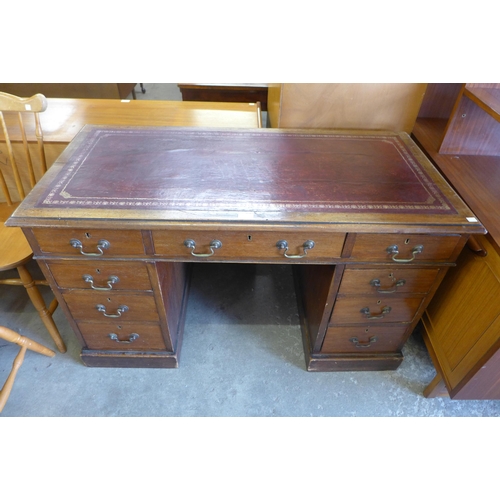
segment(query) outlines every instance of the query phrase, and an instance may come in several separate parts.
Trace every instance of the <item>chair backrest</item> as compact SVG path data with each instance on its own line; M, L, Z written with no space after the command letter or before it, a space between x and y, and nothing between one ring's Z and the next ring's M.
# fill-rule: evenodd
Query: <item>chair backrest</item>
M34 119L34 132L36 137L38 158L39 178L45 173L47 169L44 149L42 128L40 123L39 114L47 109L47 100L41 93L28 98L23 98L2 92L0 92L0 129L3 133L6 153L2 154L2 136L0 135L0 171L0 183L1 191L8 205L12 205L14 201L23 200L25 196L34 186L37 182L32 155L27 136L27 130L32 129ZM10 169L7 167L10 161ZM28 123L30 117L32 122ZM15 119L17 114L17 124ZM1 157L6 154L6 158ZM28 184L29 188L24 187Z
M25 354L27 349L37 352L46 356L53 357L55 352L36 342L26 337L22 336L16 332L6 327L0 325L0 338L18 345L22 347L14 360L11 371L8 376L3 386L0 390L0 414L3 409L9 396L13 386L15 378L19 369L23 362Z

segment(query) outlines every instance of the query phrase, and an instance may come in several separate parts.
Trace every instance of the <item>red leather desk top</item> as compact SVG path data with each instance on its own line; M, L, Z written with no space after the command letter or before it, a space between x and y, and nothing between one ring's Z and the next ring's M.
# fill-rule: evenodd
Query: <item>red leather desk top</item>
M398 135L365 134L361 135L288 132L264 129L252 131L177 128L85 127L86 138L75 150L67 163L38 200L35 206L42 207L179 210L223 211L310 212L358 212L452 214L457 212L416 158L408 144Z

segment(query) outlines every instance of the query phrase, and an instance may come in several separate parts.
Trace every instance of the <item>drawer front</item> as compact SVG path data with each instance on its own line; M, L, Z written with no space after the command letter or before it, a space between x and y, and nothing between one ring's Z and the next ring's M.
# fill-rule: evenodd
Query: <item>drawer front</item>
M412 267L385 267L387 268L367 269L354 269L350 268L345 270L343 276L339 292L339 294L367 294L384 296L387 295L399 295L403 293L422 294L426 294L429 290L437 277L439 269L435 268L431 269L420 269Z
M374 323L397 322L411 322L414 318L423 298L394 297L377 299L376 297L345 297L339 296L336 301L331 318L330 324Z
M116 322L115 324L97 323L79 323L78 325L81 333L89 349L104 350L166 350L166 346L159 325L146 325L142 323L122 323Z
M116 230L94 229L85 230L76 229L33 228L33 233L40 247L43 256L48 254L78 256L102 257L124 255L144 255L145 253L141 231L128 230L120 231Z
M152 294L147 295L99 292L91 291L74 291L65 293L63 295L67 305L74 319L82 321L97 321L109 323L118 319L121 321L131 321L158 322L159 318L154 298Z
M323 261L340 257L345 237L344 233L318 233L275 231L277 232L249 231L215 231L211 232L207 231L152 231L155 251L156 255L187 260L226 260L237 259L242 261L258 259L294 263L319 260ZM212 243L218 241L221 245Z
M322 348L320 352L327 353L355 353L368 354L374 352L397 352L402 348L406 336L407 326L373 325L361 325L357 326L338 326L328 328Z
M87 260L82 262L75 261L71 261L47 263L59 287L65 289L99 289L99 291L108 290L151 290L151 285L146 265L140 262L91 261Z
M458 243L461 239L461 235L445 235L441 236L410 234L357 234L355 242L351 253L350 260L376 262L393 262L405 264L412 262L436 261L443 262L448 262L452 256Z

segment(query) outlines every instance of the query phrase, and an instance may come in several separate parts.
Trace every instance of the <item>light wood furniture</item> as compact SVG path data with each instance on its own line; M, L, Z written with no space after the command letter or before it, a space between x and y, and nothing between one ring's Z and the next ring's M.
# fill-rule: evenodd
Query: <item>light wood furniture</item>
M51 350L40 344L32 340L17 333L10 329L0 325L0 338L7 341L21 346L21 349L14 360L12 368L0 392L0 414L4 408L13 386L18 371L24 360L25 354L27 349L37 352L46 356L52 357L56 354Z
M6 227L4 223L14 210L18 204L12 201L11 191L15 191L19 200L24 199L26 193L35 186L36 181L31 154L26 135L22 113L30 115L34 123L39 162L42 176L46 169L42 129L40 125L39 113L45 111L47 104L45 97L39 94L29 98L21 98L0 92L0 124L4 135L8 156L9 163L1 166L0 175L0 182L5 202L0 205L0 271L7 271L16 269L19 274L19 278L0 279L0 285L11 285L24 286L40 317L60 351L65 353L66 347L53 320L52 315L58 303L55 298L48 308L36 285L41 284L47 285L47 281L35 281L26 267L33 257L32 251L22 232L17 228ZM10 132L4 117L4 113L14 113L18 119L18 129L22 139L22 147L24 151L24 163L20 165L16 161L10 139ZM23 186L20 173L21 166L26 167L29 184L28 190ZM3 173L8 168L15 182L13 186L8 186Z
M424 393L429 397L448 395L453 399L500 399L500 113L500 84L430 84L412 134L422 148L470 207L488 231L487 235L474 237L460 257L457 267L449 272L423 317L424 337L438 374Z
M136 83L0 83L0 91L24 97L27 97L39 93L44 95L48 98L68 98L113 99L126 99L131 93L135 100L135 89Z
M316 131L247 130L86 126L7 222L9 226L22 227L82 346L82 360L87 366L178 367L191 262L293 264L307 368L314 371L395 369L403 359L401 350L449 267L454 263L470 234L482 234L484 229L405 133L357 131L351 133Z
M261 126L261 109L255 104L233 103L212 103L165 101L125 101L105 99L48 99L47 110L39 117L44 133L45 156L49 168L85 124L103 125L152 126L218 127L225 128L256 128ZM20 167L22 162L22 143L21 136L15 132L11 138L15 154L19 153ZM28 140L34 161L36 159L36 142L29 141L34 135L34 126L27 123ZM8 156L7 146L0 135L0 164L6 164ZM6 116L7 126L16 126L17 116ZM35 176L40 172L40 167L35 163ZM13 180L7 171L7 182L13 184ZM23 178L23 182L27 187L29 183L27 178ZM4 199L0 192L0 202Z
M388 130L411 133L426 89L427 84L374 84L364 83L360 84L330 83L279 83L269 84L268 101L268 116L272 128L314 128Z
M240 102L253 103L260 102L263 111L267 111L268 85L261 83L243 83L238 84L232 83L177 83L181 93L183 101L227 102Z

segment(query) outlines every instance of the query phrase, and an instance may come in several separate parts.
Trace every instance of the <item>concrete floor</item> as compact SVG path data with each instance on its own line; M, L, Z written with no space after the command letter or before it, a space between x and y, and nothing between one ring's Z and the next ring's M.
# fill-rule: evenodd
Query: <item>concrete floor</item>
M405 360L395 372L376 372L312 373L306 371L290 266L225 265L195 265L188 307L179 369L138 369L86 368L79 359L80 347L61 310L56 310L55 319L69 350L50 359L29 351L1 417L28 416L88 417L171 416L376 416L500 416L500 401L452 401L448 399L425 399L421 393L436 373L418 331L409 340L404 349ZM0 286L0 323L53 348L52 342L23 290L17 287ZM145 84L146 94L142 94L137 86L137 98L181 100L176 84ZM0 340L0 385L10 370L17 348ZM43 293L48 299L52 293L46 288Z

